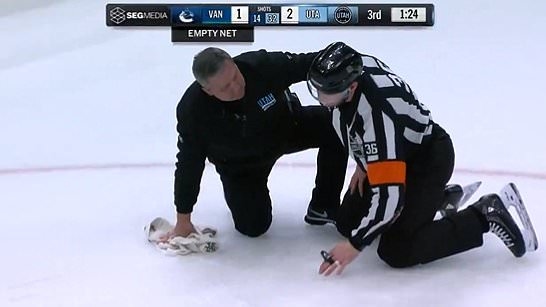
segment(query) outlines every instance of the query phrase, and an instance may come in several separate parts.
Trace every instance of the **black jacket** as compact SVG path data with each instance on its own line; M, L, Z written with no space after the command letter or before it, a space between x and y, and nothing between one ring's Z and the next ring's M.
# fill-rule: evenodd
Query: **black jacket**
M284 143L294 127L294 118L285 92L290 85L305 80L307 72L316 53L296 54L260 50L241 54L234 59L246 82L245 97L239 101L223 102L205 93L196 81L186 90L177 107L177 130L179 134L177 159L175 175L174 200L178 213L191 213L197 198L206 157L219 168L243 167L247 164L276 159L283 153Z

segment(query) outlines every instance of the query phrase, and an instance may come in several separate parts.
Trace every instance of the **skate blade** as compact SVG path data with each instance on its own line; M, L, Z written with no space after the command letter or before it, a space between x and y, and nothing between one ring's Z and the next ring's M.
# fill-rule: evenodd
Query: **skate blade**
M482 183L481 181L478 181L471 184L467 185L462 188L463 192L463 196L457 205L457 208L459 208L465 204L475 193L478 190Z
M509 209L509 206L513 206L516 210L520 221L523 226L522 232L524 241L525 241L526 251L530 252L534 251L538 249L538 241L537 236L528 213L521 197L517 188L514 183L508 183L501 191L501 197L504 198L503 204L508 205L507 210Z

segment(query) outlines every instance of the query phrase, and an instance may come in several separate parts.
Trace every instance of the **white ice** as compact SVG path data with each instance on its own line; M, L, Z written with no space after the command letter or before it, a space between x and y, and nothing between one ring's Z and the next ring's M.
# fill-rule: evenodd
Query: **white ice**
M0 4L0 228L0 306L357 306L546 306L546 298L541 291L546 269L543 248L516 260L494 235L486 234L484 247L425 265L403 270L389 268L375 253L376 243L363 251L341 276L327 278L317 275L321 249L328 249L341 239L333 227L311 227L302 222L314 181L314 150L283 158L270 177L269 186L274 204L274 222L266 235L252 240L235 232L218 177L210 165L204 173L201 193L193 217L196 224L218 227L220 248L216 254L166 257L146 243L142 228L157 215L175 219L172 201L173 167L176 152L175 105L192 79L190 67L193 55L210 44L171 44L169 29L114 29L105 27L105 1L3 0ZM256 28L254 43L217 44L233 54L262 48L298 52L317 50L339 39L362 51L382 58L418 92L421 101L431 109L435 120L452 134L458 159L452 182L484 181L479 194L496 192L509 180L518 184L540 239L546 237L544 197L546 175L544 107L546 6L545 1L435 1L436 23L432 28ZM302 83L292 87L307 104L314 104ZM73 171L36 172L39 168L59 168L75 166ZM108 168L120 164L131 164L125 168Z

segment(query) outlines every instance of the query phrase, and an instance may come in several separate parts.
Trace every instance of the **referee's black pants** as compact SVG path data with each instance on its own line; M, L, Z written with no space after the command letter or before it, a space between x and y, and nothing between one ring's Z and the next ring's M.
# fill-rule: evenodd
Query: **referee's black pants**
M338 210L340 203L340 196L344 182L348 156L343 146L331 124L331 114L326 108L319 106L305 106L300 108L295 115L296 123L292 133L283 145L281 152L276 157L247 164L238 163L233 165L227 164L216 167L222 181L225 199L231 212L235 227L240 233L252 237L260 236L268 230L272 221L272 204L267 184L269 175L277 159L283 155L297 152L313 148L318 148L317 163L317 170L314 187L310 203L316 210ZM287 180L294 180L288 177Z
M471 207L458 212L453 216L433 221L435 215L444 200L444 189L452 174L454 166L454 149L449 135L439 126L435 124L430 141L420 153L418 159L407 161L406 191L404 208L398 218L381 236L377 252L381 259L392 267L401 268L429 262L481 246L483 242L482 236L485 231L483 223L483 219L475 209ZM348 190L343 200L338 214L337 225L339 231L346 237L351 237L351 231L359 227L362 218L368 214L372 193L367 180L363 199L356 191L352 196Z

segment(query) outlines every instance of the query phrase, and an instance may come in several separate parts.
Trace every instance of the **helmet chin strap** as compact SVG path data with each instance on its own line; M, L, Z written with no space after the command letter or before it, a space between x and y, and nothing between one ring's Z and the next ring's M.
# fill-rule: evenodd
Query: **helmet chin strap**
M345 91L342 101L344 102L348 102L347 99L349 98L350 94L350 88L347 88Z

